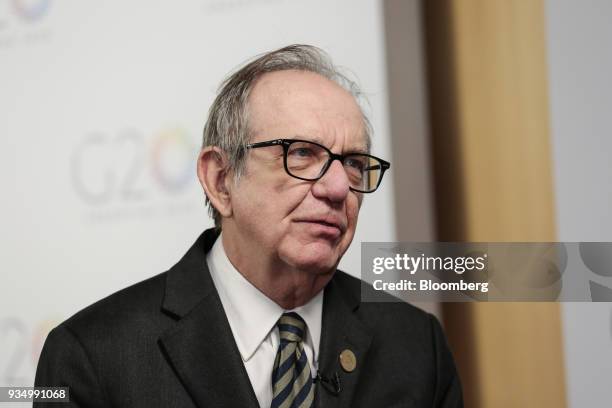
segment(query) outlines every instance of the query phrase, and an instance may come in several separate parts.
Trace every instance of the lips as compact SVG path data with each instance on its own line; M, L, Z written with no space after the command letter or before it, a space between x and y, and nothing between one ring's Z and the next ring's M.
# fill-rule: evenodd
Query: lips
M311 225L319 226L324 229L335 229L342 233L346 230L346 223L337 218L325 217L310 217L296 220L297 222L304 223L313 224Z

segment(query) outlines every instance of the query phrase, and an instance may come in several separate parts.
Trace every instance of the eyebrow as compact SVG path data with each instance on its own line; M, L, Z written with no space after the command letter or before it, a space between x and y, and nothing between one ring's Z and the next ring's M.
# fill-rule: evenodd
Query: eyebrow
M329 148L320 137L316 136L312 136L300 135L299 134L289 138L290 139L294 139L310 141L317 143L328 148ZM342 153L342 154L359 153L369 154L369 152L366 145L362 145L357 147Z

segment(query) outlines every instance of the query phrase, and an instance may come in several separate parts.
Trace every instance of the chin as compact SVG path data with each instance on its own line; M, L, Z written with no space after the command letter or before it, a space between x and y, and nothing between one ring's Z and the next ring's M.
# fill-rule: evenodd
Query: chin
M327 243L314 242L294 248L287 253L286 262L297 268L304 270L311 271L314 273L323 274L328 272L336 267L339 260L339 254L338 249Z

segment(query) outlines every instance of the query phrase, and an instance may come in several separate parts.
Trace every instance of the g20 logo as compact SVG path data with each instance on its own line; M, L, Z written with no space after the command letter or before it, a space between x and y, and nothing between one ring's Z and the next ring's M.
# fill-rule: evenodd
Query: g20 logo
M139 131L132 129L125 129L113 135L98 132L90 133L76 146L71 158L70 170L73 187L79 196L89 204L103 204L115 201L141 201L148 198L157 191L175 195L187 189L195 180L197 148L184 129L177 127L164 129L147 138Z

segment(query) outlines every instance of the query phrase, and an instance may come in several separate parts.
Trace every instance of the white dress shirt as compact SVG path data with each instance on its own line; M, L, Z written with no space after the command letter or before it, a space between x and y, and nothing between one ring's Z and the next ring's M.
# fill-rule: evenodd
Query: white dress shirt
M232 265L225 252L221 234L207 255L206 261L214 283L219 295L236 343L260 406L266 408L270 407L273 395L272 384L272 371L280 340L279 330L276 326L277 321L286 310L265 295L254 286ZM303 342L312 376L315 377L318 367L318 354L321 332L323 297L323 291L321 291L306 304L292 310L300 315L307 324L306 337Z

